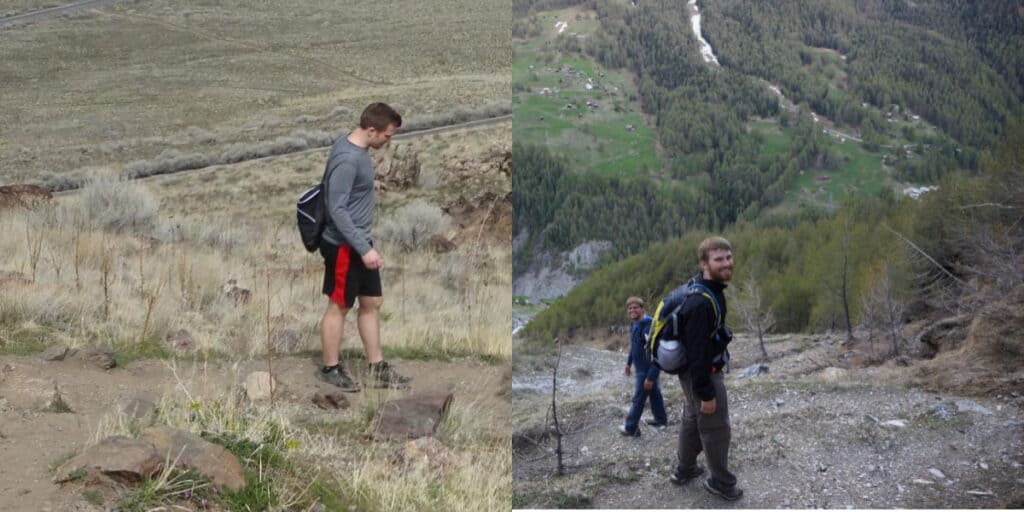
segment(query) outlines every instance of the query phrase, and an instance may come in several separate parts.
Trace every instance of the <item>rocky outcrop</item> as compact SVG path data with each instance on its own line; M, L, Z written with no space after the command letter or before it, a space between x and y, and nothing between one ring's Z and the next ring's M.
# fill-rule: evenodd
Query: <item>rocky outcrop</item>
M573 250L561 253L537 252L524 274L514 276L513 285L513 295L529 297L533 299L544 299L555 298L566 294L584 279L587 272L596 264L600 257L613 247L610 241L590 241L580 245Z
M50 202L52 198L52 193L45 188L36 185L26 184L17 184L13 185L0 186L0 209L6 209L18 207L33 208Z
M250 290L238 286L236 279L229 279L222 288L224 293L225 297L237 307L248 304L251 296Z
M387 145L379 150L371 150L371 155L375 167L375 189L380 190L404 190L416 185L420 175L421 167L417 152L408 144Z

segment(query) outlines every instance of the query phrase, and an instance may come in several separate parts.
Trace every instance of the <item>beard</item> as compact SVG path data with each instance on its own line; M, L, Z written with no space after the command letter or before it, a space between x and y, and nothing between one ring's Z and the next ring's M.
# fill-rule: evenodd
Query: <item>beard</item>
M731 280L732 270L731 268L724 268L720 269L708 269L712 280L723 283L727 282Z

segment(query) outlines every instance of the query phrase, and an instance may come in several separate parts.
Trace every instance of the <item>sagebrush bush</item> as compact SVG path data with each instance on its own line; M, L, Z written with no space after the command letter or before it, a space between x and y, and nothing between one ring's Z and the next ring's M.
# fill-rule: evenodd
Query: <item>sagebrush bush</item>
M83 187L78 199L82 214L81 218L94 227L115 232L133 231L151 232L158 226L158 202L145 186L109 177L102 177L90 181Z
M416 200L397 209L390 215L381 220L374 229L375 237L395 246L407 251L420 247L424 244L434 235L442 232L450 226L450 218L443 213L440 208L420 200Z
M127 178L141 178L155 175L173 173L187 170L203 168L211 164L209 158L201 154L183 154L175 150L165 150L154 160L142 160L134 161L125 166L122 174Z

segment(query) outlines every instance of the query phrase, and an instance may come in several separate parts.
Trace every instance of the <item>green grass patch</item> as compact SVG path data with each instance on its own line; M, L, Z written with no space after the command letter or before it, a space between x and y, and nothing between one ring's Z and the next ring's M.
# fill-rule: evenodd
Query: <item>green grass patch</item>
M48 348L48 337L47 330L42 328L17 329L11 336L0 335L6 342L0 345L0 355L5 355L26 356L40 353L44 351Z
M94 506L101 507L104 505L105 501L101 493L94 489L86 489L82 491L82 497L89 503Z
M449 362L459 359L475 359L490 365L499 365L508 362L508 357L494 354L483 354L463 349L445 349L440 347L440 341L425 341L423 345L413 346L385 346L381 348L385 359L390 360L394 359L424 361ZM362 348L346 348L341 351L342 360L348 361L359 360L365 365L365 356Z
M118 367L122 367L134 361L148 359L169 359L174 358L176 354L170 351L156 340L148 340L141 342L124 342L117 345L115 351L115 360Z
M512 507L525 509L538 508L571 509L583 509L592 507L592 497L576 490L569 490L558 487L550 488L546 483L531 485L524 489L518 489L513 492Z
M642 116L632 75L626 71L606 69L586 55L559 50L558 39L570 37L570 31L588 37L600 29L600 24L587 13L574 8L538 13L545 27L552 25L539 38L513 45L513 138L518 142L547 146L553 153L565 156L580 170L618 176L651 175L660 169L656 148L656 135ZM552 29L557 20L569 21L569 28L560 36Z
M765 121L755 121L751 123L751 129L761 135L763 141L761 146L760 155L763 160L783 153L788 150L792 142L792 136L793 128L783 128L775 120L767 120Z
M350 510L349 503L342 494L336 485L329 485L319 481L315 481L310 487L308 492L311 497L324 506L326 510Z
M834 140L831 149L839 152L845 159L838 170L820 170L806 169L802 175L797 177L786 196L788 200L804 206L825 207L838 204L850 195L876 195L891 184L891 180L882 169L880 154L868 152L855 142L847 140L844 144Z
M164 505L170 505L188 510L187 504L191 504L200 508L208 500L214 498L209 479L200 475L193 469L184 470L176 468L165 471L153 478L144 480L120 497L115 509L119 511L132 512L147 512L153 510L162 510Z

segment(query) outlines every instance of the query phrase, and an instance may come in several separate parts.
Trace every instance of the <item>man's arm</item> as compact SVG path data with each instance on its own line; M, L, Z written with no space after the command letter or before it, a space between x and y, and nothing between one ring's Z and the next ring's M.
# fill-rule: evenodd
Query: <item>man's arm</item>
M709 339L709 335L714 326L714 312L708 300L700 295L692 295L687 301L683 311L685 320L684 335L688 364L688 369L694 393L702 402L713 402L715 398L715 389L710 377L713 357L712 344ZM711 412L705 412L705 407L702 403L701 411L709 414L715 410L711 405Z
M348 205L357 171L356 165L349 158L341 157L335 162L330 162L328 171L328 192L326 205L333 224L340 233L346 243L356 250L360 256L366 255L371 249L366 232L355 226Z

